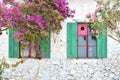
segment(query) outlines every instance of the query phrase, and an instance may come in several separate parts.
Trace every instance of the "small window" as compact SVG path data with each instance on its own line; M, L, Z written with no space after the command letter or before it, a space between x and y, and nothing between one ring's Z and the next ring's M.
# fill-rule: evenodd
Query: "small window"
M28 47L25 47L23 51L21 47L22 41L20 42L16 42L14 38L13 37L13 36L16 32L16 30L10 29L9 32L9 57L12 58L18 58L25 57L29 57L29 52ZM41 41L41 45L40 48L42 52L42 53L45 57L46 58L50 58L50 35L47 37L43 36Z
M106 58L107 56L107 35L103 35L98 37L97 39L94 35L93 29L88 25L90 24L85 23L81 23L73 22L75 23L69 22L67 25L67 57L70 58ZM102 34L104 33L107 34L106 30L102 29L104 30L101 30Z
M78 24L78 57L81 58L95 58L96 56L97 51L96 48L97 50L96 45L97 47L96 43L96 39L97 40L95 36L93 36L93 34L91 32L92 29L91 28L86 25L88 24Z

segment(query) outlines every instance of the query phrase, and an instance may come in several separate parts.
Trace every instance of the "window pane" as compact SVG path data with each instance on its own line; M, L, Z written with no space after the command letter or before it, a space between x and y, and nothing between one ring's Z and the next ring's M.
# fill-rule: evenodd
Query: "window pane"
M32 49L31 50L31 54L29 54L29 48L28 43L22 50L22 44L23 42L21 40L20 45L20 57L30 57L29 55L31 55L31 57L35 57L39 57L38 53L37 55L34 47L35 46L31 47ZM44 53L42 52L43 57L44 55Z
M88 57L96 57L96 47L88 47Z
M92 35L91 30L94 30L92 28L88 27L88 35Z
M88 36L88 45L96 45L96 38L93 36Z
M28 47L25 47L23 51L21 47L20 52L21 57L28 57L29 55Z
M29 51L28 46L24 47L24 49L21 48L23 47L21 47L23 42L21 40L20 45L20 56L23 57L28 57L29 55ZM27 45L28 45L28 44L27 43Z
M78 57L86 57L86 47L78 47Z
M91 30L88 26L88 35L91 35Z
M86 36L78 36L78 44L81 45L86 45Z

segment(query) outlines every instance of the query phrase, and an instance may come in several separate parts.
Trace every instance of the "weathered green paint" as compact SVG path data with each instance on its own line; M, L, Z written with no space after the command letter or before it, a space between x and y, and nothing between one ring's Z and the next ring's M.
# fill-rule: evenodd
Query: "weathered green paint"
M103 30L102 43L102 57L105 58L107 57L107 34L106 30Z
M12 58L19 58L19 52L20 52L19 50L20 46L19 48L19 43L17 43L13 37L13 35L14 35L16 31L12 29L10 29L9 32L9 57ZM42 41L41 46L41 50L44 56L48 58L50 58L50 35L47 39L47 37L43 37L41 43Z
M102 30L102 35L98 38L97 43L97 57L100 58L106 58L107 56L107 34L106 30Z
M43 36L42 39L40 48L43 54L46 58L50 58L50 35L47 37Z
M102 37L100 36L97 40L97 58L101 58L102 56Z
M9 29L9 50L8 54L9 52L9 57L12 58L19 58L19 43L17 43L13 37L13 35L14 35L16 31L12 29Z
M70 58L77 58L77 23L68 23L67 26L67 57Z

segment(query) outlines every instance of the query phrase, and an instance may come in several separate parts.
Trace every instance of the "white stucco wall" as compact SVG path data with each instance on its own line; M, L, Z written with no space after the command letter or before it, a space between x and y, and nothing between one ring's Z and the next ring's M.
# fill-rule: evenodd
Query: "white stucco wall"
M8 57L8 37L6 33L7 32L3 32L2 36L1 34L0 37L0 58L3 57Z
M73 19L69 18L62 22L62 24L63 28L59 35L52 34L51 41L51 58L49 59L36 60L34 59L27 59L26 58L25 63L21 64L16 68L10 68L5 70L3 76L4 77L15 80L120 80L120 43L119 43L108 37L108 49L107 47L108 53L108 57L105 59L67 59L66 47L66 43L67 31L67 25L66 27L67 22L73 22ZM85 15L90 12L94 12L96 2L95 4L94 0L67 0L69 3L71 8L76 10L76 13L74 19L79 19L79 21L84 21L85 19ZM0 57L3 55L7 57L8 51L8 40L7 35L3 34L4 35L0 36ZM6 60L10 63L14 63L15 62L14 59L8 59Z

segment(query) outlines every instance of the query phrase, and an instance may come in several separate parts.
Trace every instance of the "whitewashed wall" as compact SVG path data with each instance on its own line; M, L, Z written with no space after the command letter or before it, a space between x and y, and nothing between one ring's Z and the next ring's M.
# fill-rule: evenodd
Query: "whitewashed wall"
M7 32L3 32L2 36L1 34L0 37L0 58L5 57L9 58L8 57L8 37L6 33Z
M62 24L63 28L59 35L52 34L51 41L51 58L49 59L36 60L34 59L26 59L25 63L21 64L16 68L10 68L5 70L3 75L2 75L3 77L15 80L120 80L120 43L119 43L108 37L108 57L105 59L67 59L66 54L67 56L66 49L66 45L67 29L66 31L67 25L66 27L67 22L73 22L73 19L69 18L62 22ZM95 4L94 0L67 0L69 3L70 8L75 9L76 11L76 13L74 19L79 19L79 21L84 21L85 19L85 15L90 12L94 12L95 7L96 3ZM7 35L3 34L4 35L0 36L0 56L4 55L5 56L7 57L8 52L8 40ZM7 62L12 63L16 62L15 61L15 59L8 59Z

